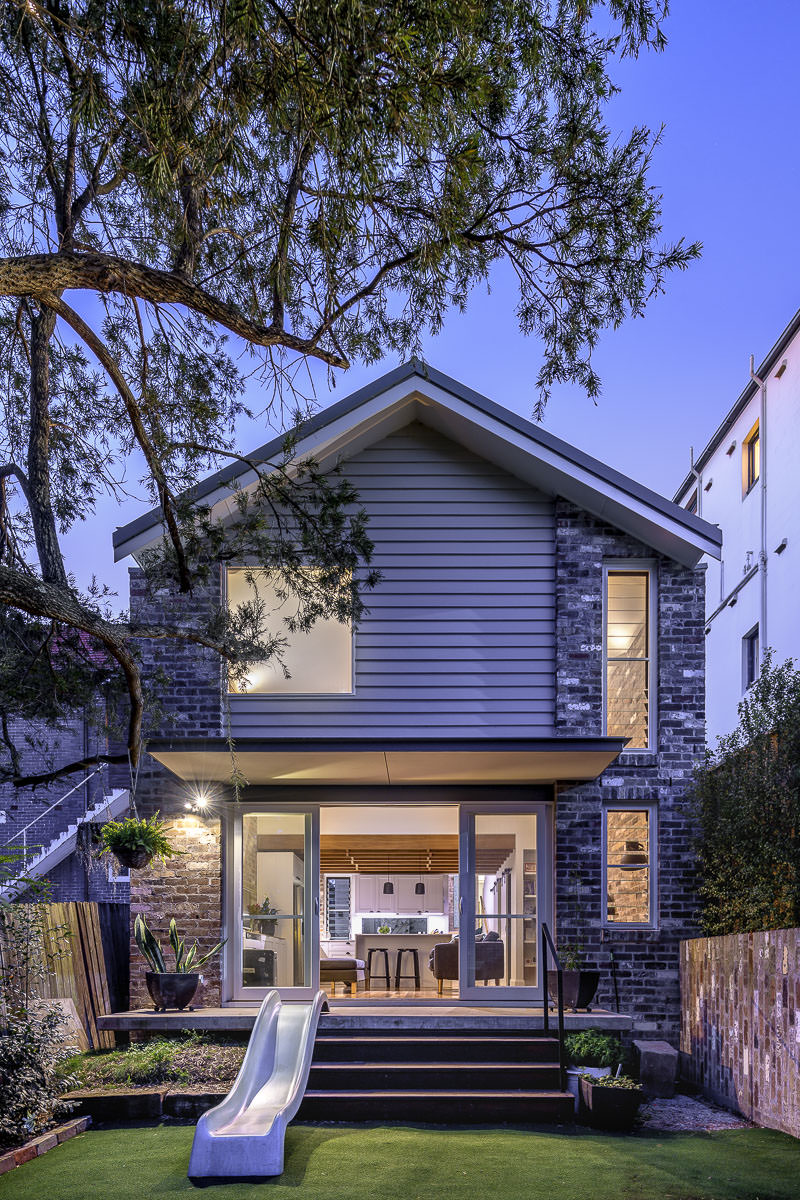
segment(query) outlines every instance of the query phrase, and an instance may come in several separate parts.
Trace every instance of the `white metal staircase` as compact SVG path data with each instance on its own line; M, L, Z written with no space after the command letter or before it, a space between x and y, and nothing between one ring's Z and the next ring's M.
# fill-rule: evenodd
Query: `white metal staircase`
M88 781L82 780L75 787L48 807L0 848L0 852L12 850L20 852L20 878L0 886L0 899L12 900L29 886L31 881L44 876L76 850L80 827L96 821L104 821L116 818L128 809L130 792L126 789L117 789L102 797L82 814L71 821L64 830L46 845L32 844L29 835L33 826L79 787Z

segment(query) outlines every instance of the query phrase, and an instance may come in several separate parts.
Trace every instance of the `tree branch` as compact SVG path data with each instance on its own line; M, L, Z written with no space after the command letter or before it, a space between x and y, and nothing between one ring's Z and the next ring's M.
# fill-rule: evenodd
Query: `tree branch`
M239 310L178 275L115 256L97 252L83 253L72 252L11 257L0 260L0 296L30 296L49 304L49 297L66 289L113 292L155 303L181 304L217 323L252 344L265 347L280 346L317 358L331 366L347 369L349 360L318 347L318 336L310 339L298 337L273 324L268 326L245 317Z

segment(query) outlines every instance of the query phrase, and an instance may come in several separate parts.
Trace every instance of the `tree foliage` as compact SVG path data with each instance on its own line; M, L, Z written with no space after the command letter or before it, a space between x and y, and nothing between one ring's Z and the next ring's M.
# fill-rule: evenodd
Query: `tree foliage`
M104 496L125 494L125 463L135 451L150 496L163 510L165 541L144 565L152 580L187 593L226 544L275 575L299 599L301 628L323 614L358 621L371 547L356 495L345 481L293 463L291 440L280 463L254 464L260 482L242 494L233 530L190 499L197 478L232 456L230 440L250 376L263 386L264 402L297 406L298 364L316 359L332 370L414 350L502 259L519 279L518 324L543 346L537 386L542 403L554 381L573 380L598 393L590 355L601 330L639 313L670 271L695 257L697 246L659 246L660 201L646 177L655 137L645 128L615 138L604 120L616 58L663 45L663 3L642 0L329 0L9 0L0 16L0 479L0 594L7 645L58 672L52 652L65 628L85 635L70 663L89 680L99 646L130 706L126 753L138 761L145 702L135 648L142 638L182 638L212 647L236 666L280 653L281 637L255 608L157 631L115 615L103 586L81 595L69 577L59 539ZM4 702L3 740L9 772L17 776L7 716L37 708L25 671ZM38 715L49 718L62 701L52 683Z
M695 792L700 826L698 861L700 872L701 926L710 935L796 926L800 924L800 672L790 660L776 668L767 654L760 674L739 705L739 724L732 733L720 739L716 753L710 754L697 779Z

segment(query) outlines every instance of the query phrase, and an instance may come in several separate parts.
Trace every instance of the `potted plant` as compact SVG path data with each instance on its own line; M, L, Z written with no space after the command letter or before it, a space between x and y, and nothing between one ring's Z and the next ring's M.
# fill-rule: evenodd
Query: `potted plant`
M110 821L102 826L100 832L102 851L113 853L122 867L138 869L147 865L156 857L165 862L181 853L173 848L165 834L165 827L157 812L150 817L142 820L137 817L130 816L121 821Z
M608 1130L626 1130L632 1127L645 1094L636 1080L624 1075L609 1076L598 1079L584 1073L580 1078L581 1100L581 1115L593 1127Z
M565 1039L565 1049L568 1062L567 1073L567 1087L575 1099L575 1112L578 1113L580 1094L580 1076L585 1075L600 1078L609 1075L622 1064L624 1054L622 1044L617 1036L598 1029L591 1028L568 1034Z
M582 946L578 944L560 945L558 951L563 971L563 998L565 1007L575 1012L579 1009L584 1009L588 1012L599 983L600 973L596 970L586 969ZM548 992L551 1000L556 1002L558 994L557 985L558 975L556 970L549 970L547 974L548 978Z
M255 924L259 932L267 936L275 936L277 925L277 921L273 920L263 920L264 917L276 916L278 909L271 905L270 897L266 896L262 904L254 906L250 908L250 915L257 918Z
M134 926L134 936L139 949L149 964L151 969L145 975L147 987L157 1012L164 1012L170 1006L182 1011L193 999L200 977L197 969L210 960L226 944L222 940L207 955L197 958L197 941L187 952L184 940L179 937L175 920L171 919L169 927L169 938L175 960L175 969L168 972L160 944L148 927L145 918L137 913Z

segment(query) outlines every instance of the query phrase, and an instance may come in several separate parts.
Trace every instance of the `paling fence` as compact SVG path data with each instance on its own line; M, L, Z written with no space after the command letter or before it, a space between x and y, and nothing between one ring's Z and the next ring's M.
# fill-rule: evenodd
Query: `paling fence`
M30 968L36 977L35 988L43 1000L72 999L91 1049L110 1048L115 1044L113 1033L97 1029L97 1018L115 1009L127 1007L128 942L128 906L123 904L102 904L94 902L54 902L36 906L37 918L27 923L28 935L23 946L13 914L5 924L0 915L0 966L4 972L13 967L18 977Z
M709 1097L737 1110L758 1124L800 1136L800 929L793 928L689 940L681 943L680 962L682 1011L681 1042L682 1069Z

